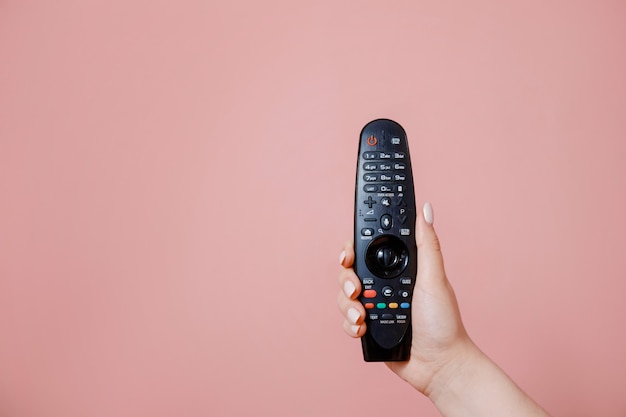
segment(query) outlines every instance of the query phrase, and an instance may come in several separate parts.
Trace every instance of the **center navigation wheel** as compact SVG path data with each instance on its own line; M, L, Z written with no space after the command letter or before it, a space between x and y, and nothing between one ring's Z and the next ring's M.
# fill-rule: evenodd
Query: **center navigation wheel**
M408 263L408 249L404 242L398 237L391 235L381 235L373 240L369 245L365 254L365 262L369 270L375 275L382 278L394 278L400 275L404 270Z

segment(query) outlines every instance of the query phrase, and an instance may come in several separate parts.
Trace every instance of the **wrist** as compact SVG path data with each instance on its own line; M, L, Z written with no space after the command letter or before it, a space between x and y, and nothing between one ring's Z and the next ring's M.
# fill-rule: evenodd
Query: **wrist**
M472 369L476 368L477 364L486 358L485 356L469 338L464 339L466 340L461 341L451 350L447 356L441 363L426 387L422 391L429 399L435 403L439 397L449 392L456 385L457 381L465 375L472 372Z

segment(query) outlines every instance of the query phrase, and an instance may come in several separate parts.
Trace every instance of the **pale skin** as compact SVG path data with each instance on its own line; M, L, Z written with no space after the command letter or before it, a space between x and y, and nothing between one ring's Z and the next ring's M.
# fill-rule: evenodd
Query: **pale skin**
M407 362L388 362L387 366L401 378L430 399L445 417L550 417L547 413L527 395L492 361L475 345L468 335L463 325L455 294L446 276L440 244L434 229L432 206L427 202L417 215L415 236L418 249L418 269L412 303L412 326L413 334L410 358ZM340 289L338 299L338 306L344 317L343 328L350 337L359 338L366 333L365 310L357 298L361 291L361 284L352 267L355 257L352 241L346 243L340 257L341 269L339 277Z

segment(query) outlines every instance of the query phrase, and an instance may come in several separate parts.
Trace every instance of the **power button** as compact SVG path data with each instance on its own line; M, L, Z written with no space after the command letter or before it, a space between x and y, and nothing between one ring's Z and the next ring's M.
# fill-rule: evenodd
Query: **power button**
M367 142L369 146L372 146L376 145L378 140L375 136L372 135L367 138Z

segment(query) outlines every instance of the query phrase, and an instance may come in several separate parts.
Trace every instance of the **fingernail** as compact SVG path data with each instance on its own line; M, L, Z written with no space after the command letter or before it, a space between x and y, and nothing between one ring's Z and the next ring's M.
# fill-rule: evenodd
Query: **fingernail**
M344 291L347 297L350 298L351 298L354 293L356 289L356 288L353 282L349 281L346 281L344 284Z
M349 322L355 325L360 317L360 315L359 311L353 308L350 308L348 311L347 317Z
M428 202L424 204L423 209L423 213L425 221L430 225L432 225L434 220L434 216L432 207L431 203Z
M352 332L356 335L358 335L358 334L360 327L359 325L352 325L351 328Z
M346 257L346 255L345 251L342 251L340 254L339 258L340 264L341 265L343 265L343 263Z

